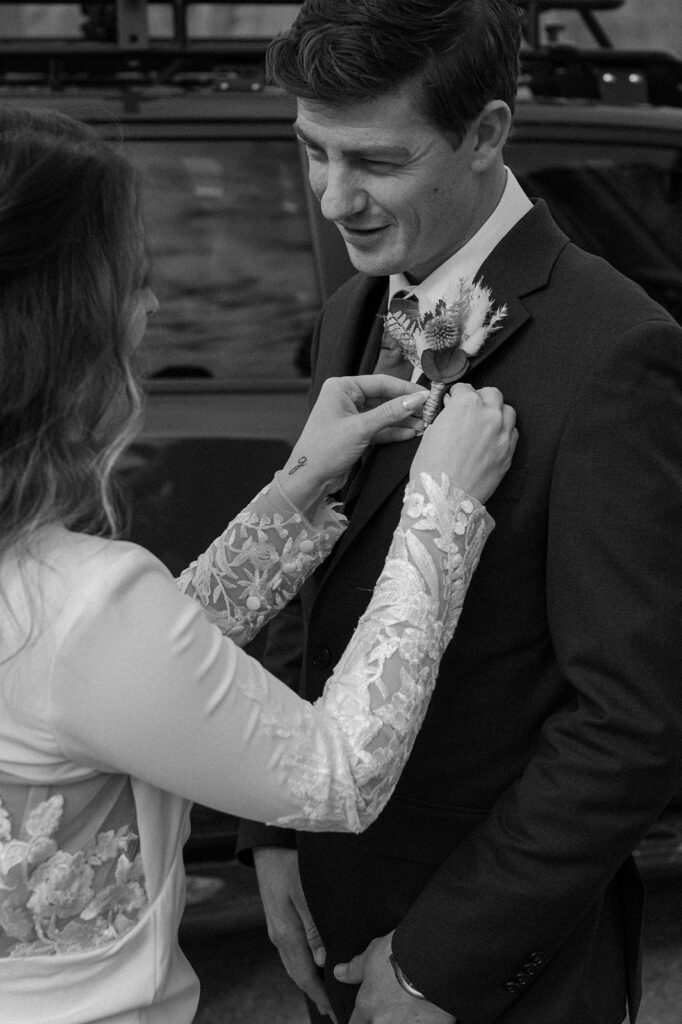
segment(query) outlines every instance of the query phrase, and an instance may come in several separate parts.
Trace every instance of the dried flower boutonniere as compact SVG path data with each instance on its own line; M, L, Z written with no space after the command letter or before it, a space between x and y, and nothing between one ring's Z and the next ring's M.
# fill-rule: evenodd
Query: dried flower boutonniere
M507 307L493 308L491 290L482 284L460 279L451 296L437 300L434 307L425 311L417 321L404 314L388 313L385 317L385 328L392 340L397 343L406 358L415 366L419 367L431 382L430 395L423 409L424 427L432 423L441 407L444 394L448 386L462 377L467 371L470 358L478 352L491 332L498 328L507 311Z

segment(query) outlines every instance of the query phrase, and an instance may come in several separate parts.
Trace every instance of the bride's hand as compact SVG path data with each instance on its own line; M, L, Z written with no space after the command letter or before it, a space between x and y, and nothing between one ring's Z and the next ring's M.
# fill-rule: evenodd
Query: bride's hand
M412 464L410 476L414 480L424 471L438 481L442 473L447 474L452 484L459 487L483 503L489 498L509 468L518 439L514 410L504 403L502 394L495 388L489 387L476 391L469 384L456 383L451 390L449 400L432 425L427 428Z
M342 486L351 468L371 443L412 439L421 429L421 409L428 395L427 391L415 384L382 374L329 378L325 382L303 430L279 479L291 500L303 510L326 494L333 493Z

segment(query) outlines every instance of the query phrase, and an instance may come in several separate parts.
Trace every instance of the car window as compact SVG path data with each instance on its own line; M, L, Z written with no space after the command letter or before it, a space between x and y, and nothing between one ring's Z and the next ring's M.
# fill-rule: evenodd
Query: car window
M126 154L142 172L144 212L151 258L151 281L160 302L160 311L150 322L141 353L146 374L152 378L201 377L227 383L276 381L280 384L304 377L312 325L321 303L316 276L300 158L295 140L261 138L251 139L195 140L136 140L125 143Z
M524 141L510 149L509 160L529 194L546 200L556 220L572 240L587 250L605 258L619 270L642 285L648 293L682 323L682 152L673 147L566 144L535 143Z

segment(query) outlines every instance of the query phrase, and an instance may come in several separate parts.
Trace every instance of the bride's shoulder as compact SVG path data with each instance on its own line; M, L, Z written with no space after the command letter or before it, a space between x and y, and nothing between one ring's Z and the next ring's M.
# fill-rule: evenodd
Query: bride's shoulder
M69 531L59 526L49 526L33 537L27 548L6 553L2 561L2 584L0 588L0 620L5 631L21 645L26 638L55 637L69 631L76 623L100 618L113 609L132 608L134 612L142 603L161 604L164 594L175 595L176 591L170 573L154 555L135 544Z
M72 593L77 590L95 591L109 588L124 579L150 573L171 579L170 573L156 556L141 546L127 541L102 537L71 531L61 527L54 527L45 533L35 554L35 568L43 577L46 582L49 577L58 589L63 588Z

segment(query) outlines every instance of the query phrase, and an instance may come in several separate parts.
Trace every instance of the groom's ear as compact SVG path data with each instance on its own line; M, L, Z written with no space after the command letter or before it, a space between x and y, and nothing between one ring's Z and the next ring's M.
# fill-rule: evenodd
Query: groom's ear
M491 100L483 109L470 128L473 138L473 148L471 164L472 170L478 173L486 171L500 158L511 128L512 116L509 106L502 100Z

